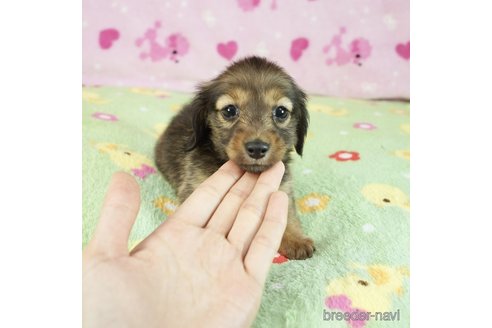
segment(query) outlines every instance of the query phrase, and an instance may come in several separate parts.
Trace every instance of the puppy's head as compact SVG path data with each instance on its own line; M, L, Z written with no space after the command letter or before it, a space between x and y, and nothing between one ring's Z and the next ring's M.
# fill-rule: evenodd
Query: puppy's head
M225 159L230 159L237 163L243 169L250 172L262 172L285 157L294 148L301 156L308 125L308 115L305 104L306 100L306 95L296 84L291 77L287 74L277 65L259 57L248 57L231 65L227 70L211 81L201 86L199 92L191 104L194 111L193 126L194 134L189 146L190 150L202 143L209 140L217 153Z

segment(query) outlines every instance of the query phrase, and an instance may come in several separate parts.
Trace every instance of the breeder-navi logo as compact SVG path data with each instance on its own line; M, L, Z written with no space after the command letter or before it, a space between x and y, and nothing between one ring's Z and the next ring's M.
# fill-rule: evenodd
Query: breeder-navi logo
M380 321L400 321L400 310L395 311L393 312L389 311L385 312L375 312L375 313L356 310L352 312L328 311L325 309L323 309L323 321L350 321L352 324L352 326L364 326L362 325L353 324L357 321L367 321L371 320Z
M405 294L404 281L409 275L408 268L382 265L381 264L365 265L355 263L350 265L353 270L342 276L331 280L326 288L327 296L324 301L323 320L328 321L345 321L350 328L364 328L368 321L401 321L400 310L395 309L392 304L395 297L400 297Z

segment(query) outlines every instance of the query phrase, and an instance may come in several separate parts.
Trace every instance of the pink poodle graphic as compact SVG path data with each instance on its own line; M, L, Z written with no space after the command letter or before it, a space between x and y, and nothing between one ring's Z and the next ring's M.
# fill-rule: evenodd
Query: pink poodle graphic
M141 47L148 43L148 51L142 51L140 54L140 59L143 60L149 59L154 62L162 60L166 58L177 63L179 62L179 58L185 55L189 49L189 42L182 34L178 33L170 34L160 43L158 39L158 31L161 27L161 21L156 21L153 27L146 30L145 34L141 37L137 39L135 43L137 47Z
M371 56L372 47L368 40L359 37L354 39L347 45L343 45L343 38L346 32L346 27L341 27L338 34L333 36L330 43L323 48L323 53L328 54L328 58L326 60L326 65L335 65L339 66L351 63L361 66L363 62Z
M240 8L245 11L251 11L258 7L260 4L260 0L237 0L237 2ZM271 0L270 5L270 9L275 11L278 7L277 2L277 0ZM309 1L317 1L315 0L306 0Z

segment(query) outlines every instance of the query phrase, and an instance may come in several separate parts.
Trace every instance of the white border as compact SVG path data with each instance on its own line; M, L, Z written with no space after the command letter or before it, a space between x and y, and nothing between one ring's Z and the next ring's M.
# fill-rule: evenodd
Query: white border
M412 323L413 327L484 327L491 324L489 320L492 270L490 263L491 256L492 186L492 138L491 73L492 61L489 57L492 53L490 8L482 1L451 2L447 1L411 1L411 192L412 204L411 221L411 303Z
M1 100L0 115L0 167L2 192L0 219L1 242L0 295L2 302L0 327L81 327L81 112L81 2L60 1L4 1L0 3L0 39L2 46L0 61Z
M3 301L0 322L1 327L24 326L76 327L81 325L81 108L80 104L81 64L81 7L79 2L60 1L2 2L0 6L0 39L2 43L2 57L0 61L0 76L2 95L0 128L1 156L0 165L2 193L0 224L2 251L0 277L0 290ZM470 327L487 326L490 303L492 273L490 263L492 211L490 207L492 194L491 119L491 27L490 11L485 2L469 1L456 4L449 2L412 1L411 6L411 73L412 173L411 180L412 214L411 295L412 323L414 327Z

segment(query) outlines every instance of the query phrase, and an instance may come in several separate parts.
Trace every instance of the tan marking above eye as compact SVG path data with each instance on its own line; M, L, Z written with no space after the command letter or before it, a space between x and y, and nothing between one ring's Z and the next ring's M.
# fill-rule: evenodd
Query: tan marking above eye
M276 103L278 103L280 99L284 98L284 94L283 93L280 89L276 88L272 88L267 90L262 94L263 100L268 107L270 108L279 105Z
M288 98L287 97L283 97L277 101L277 106L281 106L285 107L288 111L292 111L293 105L292 101Z
M235 104L239 107L244 106L248 101L251 97L251 94L247 91L239 87L234 87L228 91L228 94L235 100Z
M235 104L234 99L230 96L226 94L224 94L219 97L216 102L216 109L219 110L223 109L225 106L229 105L233 105Z

